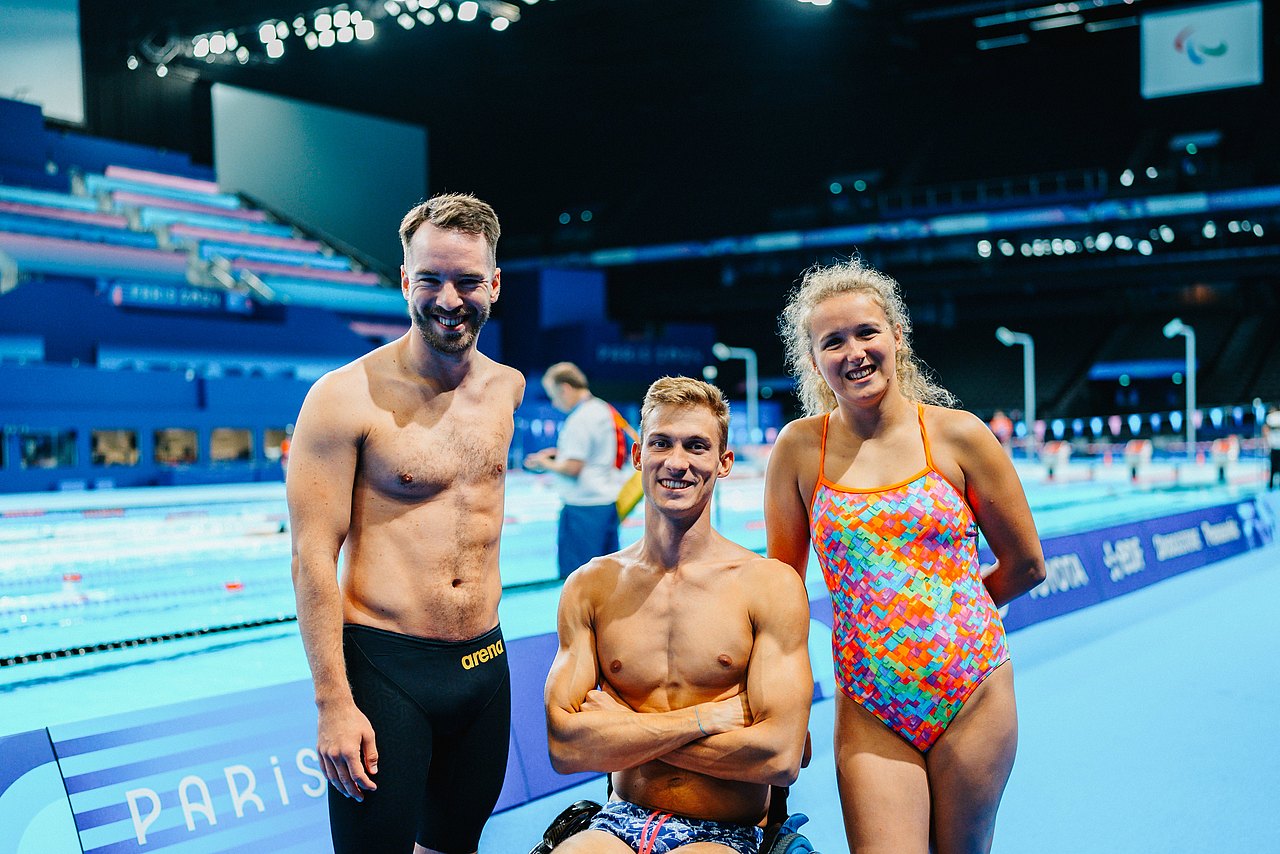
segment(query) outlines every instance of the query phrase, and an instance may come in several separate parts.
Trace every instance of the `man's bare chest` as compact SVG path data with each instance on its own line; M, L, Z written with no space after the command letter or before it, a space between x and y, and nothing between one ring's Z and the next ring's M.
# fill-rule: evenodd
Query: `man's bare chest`
M382 491L408 498L429 497L451 487L501 483L507 469L507 456L513 430L511 412L498 413L482 408L453 407L443 412L423 407L415 411L391 412L374 420L361 449L360 469L364 479Z
M696 601L651 603L646 606L605 610L596 629L597 655L602 678L628 697L649 697L662 704L662 697L675 701L691 692L699 696L728 691L742 684L753 648L753 628L744 607L705 596Z

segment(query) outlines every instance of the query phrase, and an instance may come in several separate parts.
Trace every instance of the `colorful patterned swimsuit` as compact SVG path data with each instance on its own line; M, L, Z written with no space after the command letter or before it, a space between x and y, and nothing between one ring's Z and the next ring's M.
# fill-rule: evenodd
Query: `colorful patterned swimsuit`
M811 499L810 522L813 543L832 599L834 615L833 648L837 682L843 692L920 750L928 751L982 680L1009 658L1004 630L995 606L981 578L977 553L977 529L970 509L959 491L939 473L931 457L921 405L918 414L927 466L910 480L872 490L852 490L825 479L825 450L830 415L824 420L818 481Z

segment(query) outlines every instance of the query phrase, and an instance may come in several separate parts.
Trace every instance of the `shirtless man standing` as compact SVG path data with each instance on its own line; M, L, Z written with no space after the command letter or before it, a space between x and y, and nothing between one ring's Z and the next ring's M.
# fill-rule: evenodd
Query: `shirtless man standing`
M497 610L501 591L498 559L507 453L525 384L521 374L478 353L476 339L500 293L495 253L500 226L491 206L468 195L436 196L410 210L399 228L404 251L401 285L413 326L404 336L324 376L309 390L293 435L287 491L293 538L293 574L301 633L314 681L318 713L318 754L330 784L329 812L335 852L474 853L503 782L509 741L510 684ZM338 558L345 549L344 570L338 580Z
M728 408L716 387L689 378L664 378L652 384L643 403L640 442L633 447L633 464L641 471L646 499L644 537L634 545L586 564L565 582L558 614L559 648L545 687L551 762L559 772L611 771L615 795L585 830L556 847L557 854L651 851L757 853L772 786L790 786L800 769L813 685L807 647L809 612L804 586L789 567L734 544L710 528L710 504L715 481L730 472L734 454L727 448Z

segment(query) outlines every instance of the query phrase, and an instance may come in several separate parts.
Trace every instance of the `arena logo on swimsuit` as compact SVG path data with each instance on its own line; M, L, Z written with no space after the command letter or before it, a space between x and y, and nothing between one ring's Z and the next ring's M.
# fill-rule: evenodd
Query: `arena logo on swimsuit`
M477 651L462 657L461 662L464 669L469 670L494 658L503 654L504 650L503 642L501 639Z

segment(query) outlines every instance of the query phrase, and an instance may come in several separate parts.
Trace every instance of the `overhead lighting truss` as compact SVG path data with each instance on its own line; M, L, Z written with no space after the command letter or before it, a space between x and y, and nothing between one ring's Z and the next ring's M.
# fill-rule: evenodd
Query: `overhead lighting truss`
M315 50L374 40L380 28L393 25L406 30L439 23L487 21L492 30L502 32L521 19L522 5L504 0L356 0L350 2L303 11L282 18L265 20L255 25L234 26L190 36L169 37L162 45L151 39L143 40L125 61L131 71L148 65L163 78L176 61L247 65L276 63L290 50ZM523 6L536 5L540 0L523 0Z
M1093 33L1136 26L1140 23L1133 8L1144 0L1068 0L1051 3L1002 0L980 0L976 2L945 4L939 7L907 13L906 18L915 23L928 23L954 19L968 18L976 32L976 47L981 51L1029 43L1035 34L1045 31L1081 27L1083 31Z

